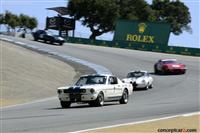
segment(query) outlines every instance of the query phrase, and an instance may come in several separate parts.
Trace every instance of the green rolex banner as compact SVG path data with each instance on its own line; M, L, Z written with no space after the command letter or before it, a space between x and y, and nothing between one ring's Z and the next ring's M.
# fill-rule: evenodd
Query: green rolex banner
M114 41L125 41L134 43L151 44L167 45L168 43L170 32L170 24L166 23L156 22L144 22L128 20L118 20L114 36Z

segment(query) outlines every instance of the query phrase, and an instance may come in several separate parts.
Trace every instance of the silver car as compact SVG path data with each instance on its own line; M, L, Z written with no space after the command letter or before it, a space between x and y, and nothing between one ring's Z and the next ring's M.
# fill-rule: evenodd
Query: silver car
M122 79L123 82L127 83L131 83L133 85L133 89L138 88L143 88L148 89L153 87L153 79L147 71L132 71L128 73L126 78Z

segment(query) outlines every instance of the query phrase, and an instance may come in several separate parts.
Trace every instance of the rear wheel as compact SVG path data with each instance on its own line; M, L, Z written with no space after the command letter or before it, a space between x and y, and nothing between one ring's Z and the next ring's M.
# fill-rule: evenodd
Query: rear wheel
M71 104L71 102L65 101L60 101L61 107L64 108L69 108Z
M119 102L121 103L119 104L127 104L128 102L128 100L129 98L127 89L125 89Z

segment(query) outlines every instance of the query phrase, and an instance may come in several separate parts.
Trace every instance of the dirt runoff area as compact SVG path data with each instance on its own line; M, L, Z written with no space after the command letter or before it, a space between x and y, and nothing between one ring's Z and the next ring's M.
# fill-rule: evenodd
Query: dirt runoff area
M23 103L41 99L57 96L57 88L61 86L72 84L73 79L76 75L75 71L72 67L67 64L63 62L38 53L3 41L0 41L0 77L1 75L0 89L1 93L0 98L1 106L6 106Z
M160 120L152 122L148 122L140 124L135 124L131 125L121 126L110 128L95 130L89 131L84 133L200 133L200 115L192 115L194 116L181 117L177 117L169 119L164 120Z

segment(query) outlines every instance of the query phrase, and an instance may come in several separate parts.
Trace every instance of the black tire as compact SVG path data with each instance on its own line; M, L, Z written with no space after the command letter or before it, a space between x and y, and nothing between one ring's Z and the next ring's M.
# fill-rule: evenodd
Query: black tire
M95 101L92 101L88 103L91 107L94 107L95 105Z
M36 37L34 37L34 41L38 41L38 38Z
M149 89L149 85L148 85L143 89L148 90Z
M153 84L151 84L150 86L149 84L149 89L152 89L153 88Z
M186 70L185 70L180 74L185 74L186 72Z
M134 87L133 83L132 85L132 91L135 91L136 87Z
M64 43L59 43L60 46L64 45L62 44Z
M98 107L99 106L103 106L104 104L104 96L102 92L101 91L98 95L97 99L95 100L95 104L94 105Z
M159 73L162 75L168 74L170 73L165 70L163 68Z
M71 102L64 101L60 101L61 107L64 108L69 108L71 104Z
M119 102L121 103L119 104L127 104L129 99L129 97L127 89L126 88L123 92L122 96Z
M154 67L154 73L157 74L160 72L158 70L155 64Z

